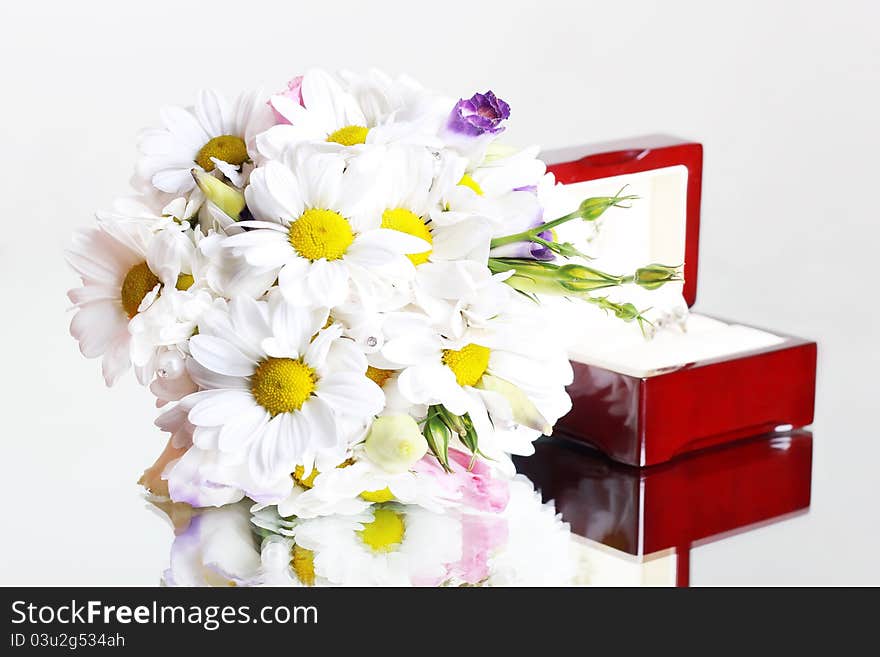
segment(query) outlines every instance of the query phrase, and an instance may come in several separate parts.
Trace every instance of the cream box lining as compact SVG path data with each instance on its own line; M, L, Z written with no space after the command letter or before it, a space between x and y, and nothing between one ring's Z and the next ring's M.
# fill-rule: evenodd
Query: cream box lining
M729 324L716 319L692 312L687 318L686 331L676 328L658 331L654 339L646 340L641 335L626 331L599 341L592 335L590 341L577 341L568 354L571 360L604 368L637 377L650 377L697 361L734 356L737 354L778 345L784 342L785 338L765 331L737 324Z
M785 338L755 328L728 323L689 311L682 295L682 283L674 283L650 292L633 285L599 291L595 295L607 296L613 301L634 303L658 327L647 340L636 323L627 324L595 307L563 299L545 300L548 310L561 325L569 328L572 360L639 377L651 376L701 360L721 358L781 344ZM582 263L613 274L629 274L640 266L652 263L675 265L684 263L687 213L686 201L688 170L683 164L654 170L558 186L552 192L545 217L549 219L572 212L585 197L612 196L624 187L623 194L639 196L628 208L610 208L603 216L595 234L592 226L577 220L565 224L557 231L560 239L572 242L594 259Z

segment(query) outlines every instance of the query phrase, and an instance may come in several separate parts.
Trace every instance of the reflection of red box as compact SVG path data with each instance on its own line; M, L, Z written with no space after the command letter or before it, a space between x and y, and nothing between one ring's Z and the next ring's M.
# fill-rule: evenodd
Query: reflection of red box
M815 391L816 343L719 321L693 313L690 322L709 326L705 332L715 331L718 337L694 337L685 334L676 344L683 359L670 364L653 359L654 367L610 360L592 353L572 353L575 380L569 388L574 409L557 423L557 431L597 447L615 459L635 466L662 463L678 454L773 430L779 426L802 427L812 423ZM644 201L663 219L647 219L646 257L684 260L684 282L680 293L689 307L696 299L702 158L702 145L669 137L653 136L608 144L568 149L543 155L559 182L581 196L606 194L624 184L642 184L649 191L665 185L657 199ZM701 339L705 342L688 358L688 339L695 344ZM712 353L703 348L713 340L717 343ZM654 175L657 180L645 186L645 177ZM584 330L585 341L593 337L589 329Z
M672 548L678 556L678 584L686 584L688 579L687 556L691 547L757 525L779 520L809 508L811 491L812 435L804 430L755 438L685 456L660 465L638 468L614 462L594 451L569 441L553 438L536 442L536 455L517 459L517 469L530 478L546 500L554 499L558 510L576 534L624 553L643 558Z

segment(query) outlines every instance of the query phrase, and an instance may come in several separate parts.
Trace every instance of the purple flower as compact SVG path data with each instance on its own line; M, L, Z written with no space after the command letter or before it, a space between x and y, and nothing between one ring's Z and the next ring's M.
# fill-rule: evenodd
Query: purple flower
M527 241L520 241L493 248L490 253L490 257L517 258L523 258L544 261L555 260L555 255L551 249L544 245L535 242ZM546 241L551 242L555 240L554 236L551 230L546 230L539 233L538 237ZM532 227L536 227L541 225L543 221L539 219Z
M505 129L500 123L510 116L510 106L504 101L496 97L492 91L488 91L484 94L478 93L473 95L469 100L462 99L458 101L450 114L447 127L450 131L475 137L485 134L497 134Z

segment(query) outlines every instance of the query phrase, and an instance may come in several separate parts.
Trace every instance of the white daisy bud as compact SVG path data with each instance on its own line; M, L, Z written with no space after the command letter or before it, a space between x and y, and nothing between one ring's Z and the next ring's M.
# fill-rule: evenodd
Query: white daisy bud
M240 214L245 207L246 203L244 195L236 189L224 183L214 176L199 169L193 169L192 174L199 188L204 194L206 198L219 208L223 212L230 217L237 220Z
M366 454L375 463L387 471L394 473L404 472L425 455L428 448L427 442L421 433L417 423L411 416L401 414L382 416L375 419L366 438L365 445Z
M502 395L510 403L514 421L520 424L548 435L552 432L552 427L520 388L507 381L485 373L480 382L479 387Z

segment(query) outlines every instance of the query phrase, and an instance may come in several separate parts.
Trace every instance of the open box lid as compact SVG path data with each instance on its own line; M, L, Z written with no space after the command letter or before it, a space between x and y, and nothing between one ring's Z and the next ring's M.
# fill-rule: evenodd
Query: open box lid
M683 266L683 282L668 283L656 290L647 290L631 285L597 291L596 296L606 296L613 302L634 304L652 324L647 341L635 323L626 326L611 315L590 304L571 303L563 299L542 299L555 322L571 331L570 359L637 376L651 376L686 364L781 345L783 337L751 327L727 323L687 312L696 299L703 148L699 143L663 135L655 135L547 152L542 155L558 184L547 194L545 217L563 216L575 210L584 199L597 196L636 195L629 207L610 207L596 222L572 221L557 228L559 240L572 242L592 259L584 263L612 274L631 274L639 267L654 263Z
M683 264L683 285L669 286L662 303L673 305L672 296L681 296L689 307L696 300L702 168L702 144L664 135L651 135L612 142L572 147L541 154L559 184L545 215L550 218L572 212L585 197L613 195L626 185L625 193L640 196L630 209L613 208L605 212L594 235L589 233L595 228L580 222L571 222L559 228L560 238L574 242L594 259L591 265L614 273L625 273L642 265L657 262L669 265Z

